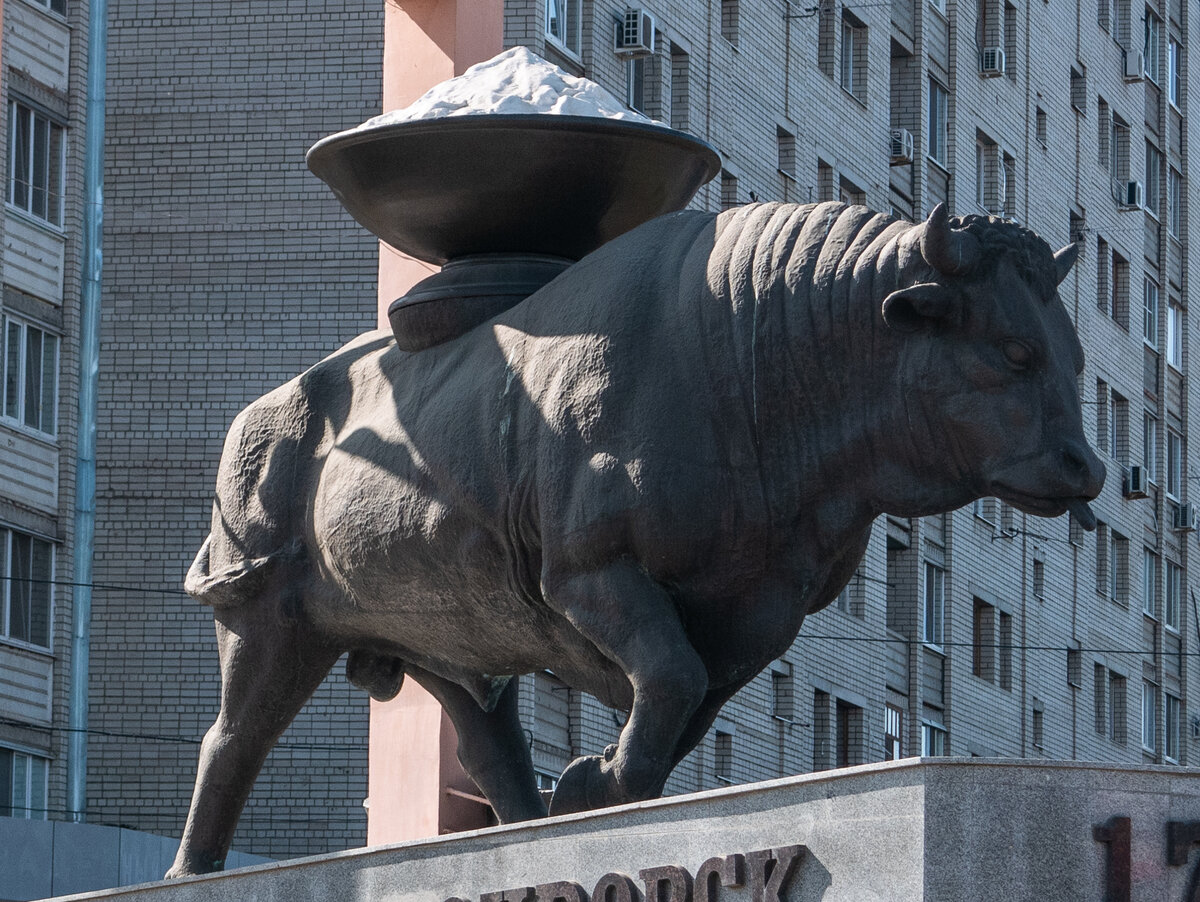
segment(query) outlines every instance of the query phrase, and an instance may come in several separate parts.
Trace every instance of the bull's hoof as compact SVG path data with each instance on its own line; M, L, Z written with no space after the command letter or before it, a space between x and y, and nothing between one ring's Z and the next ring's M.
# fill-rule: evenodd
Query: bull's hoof
M588 756L577 758L565 769L556 786L549 807L549 816L555 816L591 810L608 806L606 789L609 778L602 770L602 766L610 756Z
M181 850L173 864L164 876L165 880L208 874L224 870L225 859L217 859L210 855L202 853L194 853Z

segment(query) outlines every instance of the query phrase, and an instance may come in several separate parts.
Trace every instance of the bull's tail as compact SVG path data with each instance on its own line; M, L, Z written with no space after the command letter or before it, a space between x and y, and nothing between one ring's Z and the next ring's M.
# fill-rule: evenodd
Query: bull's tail
M185 577L184 588L187 593L200 602L218 607L237 606L253 599L262 593L271 579L277 576L284 567L297 561L301 555L300 542L278 550L266 556L240 561L223 566L214 571L211 566L213 537L211 533L205 540Z

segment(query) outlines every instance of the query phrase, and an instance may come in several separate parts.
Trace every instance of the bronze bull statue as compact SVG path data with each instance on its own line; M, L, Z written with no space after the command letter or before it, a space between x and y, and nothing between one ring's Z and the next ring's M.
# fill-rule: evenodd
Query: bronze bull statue
M515 675L544 669L629 715L616 746L566 768L548 810L562 813L657 797L674 766L703 738L725 701L792 644L806 615L829 604L853 574L879 513L917 518L995 495L1028 513L1052 517L1070 510L1088 529L1105 470L1083 437L1076 378L1083 365L1081 346L1056 290L1077 256L1074 244L1054 255L1041 239L1017 225L980 217L951 221L941 206L916 226L859 207L771 203L711 214L687 212L663 216L606 245L518 305L457 339L416 353L400 351L387 333L366 334L241 412L230 429L220 467L211 531L186 579L187 591L214 609L222 673L221 711L202 743L195 794L172 876L220 869L246 798L270 748L338 658L347 651L349 678L381 700L394 696L406 674L437 697L458 729L460 761L505 823L546 815L517 715Z

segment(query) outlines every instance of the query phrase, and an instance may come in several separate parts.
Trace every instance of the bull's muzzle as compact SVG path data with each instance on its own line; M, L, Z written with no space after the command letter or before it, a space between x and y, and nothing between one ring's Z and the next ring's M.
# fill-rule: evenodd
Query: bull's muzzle
M1096 519L1087 502L1097 497L1103 487L1107 469L1090 447L1084 442L1068 441L1060 450L1059 461L1064 485L1067 489L1067 508L1083 528L1090 531L1096 527Z

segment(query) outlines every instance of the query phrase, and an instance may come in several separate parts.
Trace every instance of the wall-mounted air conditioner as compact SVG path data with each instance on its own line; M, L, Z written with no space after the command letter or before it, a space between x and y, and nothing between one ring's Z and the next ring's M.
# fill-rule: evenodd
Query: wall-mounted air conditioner
M998 77L1005 75L1006 63L1005 54L1003 48L997 47L989 47L982 50L980 56L980 72L983 77Z
M890 165L897 165L911 163L914 158L914 137L909 130L902 128L890 129Z
M1148 480L1145 467L1134 465L1129 468L1125 481L1124 490L1125 497L1131 499L1140 499L1148 497Z
M1145 56L1143 51L1136 51L1130 50L1125 52L1124 57L1124 80L1128 82L1142 81L1145 73Z
M1180 504L1175 510L1173 527L1178 531L1185 532L1193 532L1197 530L1198 522L1198 513L1195 505L1191 503Z
M655 21L650 14L641 9L627 9L623 17L617 24L615 47L616 55L623 58L632 58L648 56L654 54Z
M1118 203L1121 208L1130 210L1143 208L1145 200L1144 195L1144 186L1140 181L1132 180L1118 185Z

